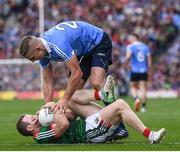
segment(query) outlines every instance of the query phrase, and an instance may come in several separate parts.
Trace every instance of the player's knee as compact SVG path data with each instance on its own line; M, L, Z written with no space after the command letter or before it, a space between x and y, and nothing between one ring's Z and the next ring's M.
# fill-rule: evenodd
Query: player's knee
M128 108L129 108L129 105L126 103L127 102L122 99L118 99L117 101L116 99L116 103L119 111L120 109L120 111Z
M76 101L78 99L79 95L80 95L79 90L76 90L72 97L71 96L71 101Z

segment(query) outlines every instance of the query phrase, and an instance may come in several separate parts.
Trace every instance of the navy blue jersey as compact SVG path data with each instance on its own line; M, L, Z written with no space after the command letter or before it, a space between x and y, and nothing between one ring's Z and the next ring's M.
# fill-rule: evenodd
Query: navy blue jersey
M49 56L47 56L40 60L41 67L45 67L52 61L60 62L59 61L65 62L69 61L72 57L75 52L77 56L83 56L89 54L91 54L91 52L100 42L103 36L103 30L97 27L82 21L69 21L67 22L63 22L53 27L41 35L40 38L45 46L49 54Z

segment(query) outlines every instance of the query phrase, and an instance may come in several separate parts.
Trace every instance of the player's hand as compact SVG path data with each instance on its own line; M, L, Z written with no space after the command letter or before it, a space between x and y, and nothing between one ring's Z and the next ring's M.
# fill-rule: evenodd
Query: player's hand
M61 114L63 111L65 114L67 107L67 100L63 99L61 100L59 100L54 107L53 110L54 113L57 113L57 111Z

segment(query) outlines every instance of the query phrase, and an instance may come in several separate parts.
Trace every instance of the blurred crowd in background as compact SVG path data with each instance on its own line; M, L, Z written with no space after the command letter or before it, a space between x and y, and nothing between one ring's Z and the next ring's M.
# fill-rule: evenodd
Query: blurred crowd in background
M148 88L151 90L168 89L172 89L180 91L180 39L179 35L180 27L180 0L44 0L45 14L45 30L63 21L72 20L80 20L88 22L102 28L111 36L113 43L113 64L109 70L109 74L112 74L115 78L120 94L127 94L128 92L129 73L123 66L127 43L127 37L129 33L134 32L138 34L143 42L145 42L151 49L153 60L153 67ZM28 34L38 36L39 34L39 25L38 0L0 0L0 59L7 59L22 58L18 52L18 44L21 37ZM0 65L0 90L17 90L21 91L30 90L37 90L41 87L39 75L40 70L36 65L19 65ZM68 73L66 69L61 62L54 67L55 87L57 89L61 89L66 88L67 77Z

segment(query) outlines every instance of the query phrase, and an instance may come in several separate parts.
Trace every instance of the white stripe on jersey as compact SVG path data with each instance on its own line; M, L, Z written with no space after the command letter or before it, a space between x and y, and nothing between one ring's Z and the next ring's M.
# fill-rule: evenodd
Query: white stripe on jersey
M44 132L41 132L37 135L40 136L45 134L54 133L54 130L52 129Z
M39 140L40 139L47 138L53 136L55 136L56 135L54 131L55 130L50 130L48 131L39 133L37 137L34 137Z
M44 45L48 52L49 54L51 52L50 48L46 40L42 38L40 38L40 39Z
M48 43L51 43L54 48L55 52L60 56L66 61L68 61L70 58L62 51L54 44L50 42Z
M46 138L55 136L55 134L48 134L50 135L45 135L41 137L36 137L37 141L38 140Z

